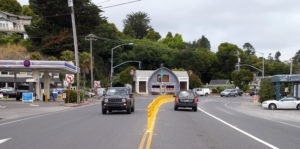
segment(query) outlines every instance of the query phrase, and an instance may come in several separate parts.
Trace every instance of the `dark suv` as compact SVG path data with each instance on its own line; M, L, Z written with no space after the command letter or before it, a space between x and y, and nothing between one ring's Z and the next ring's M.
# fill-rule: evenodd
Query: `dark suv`
M135 100L133 96L134 95L130 93L130 89L125 87L112 87L108 88L107 92L102 101L102 113L106 115L107 111L111 112L114 110L126 110L129 115L132 112L134 112L134 108Z
M193 109L191 110L197 111L197 105L198 99L192 91L181 91L175 96L173 97L175 97L175 101L174 108L175 111L178 110L178 107L190 107Z

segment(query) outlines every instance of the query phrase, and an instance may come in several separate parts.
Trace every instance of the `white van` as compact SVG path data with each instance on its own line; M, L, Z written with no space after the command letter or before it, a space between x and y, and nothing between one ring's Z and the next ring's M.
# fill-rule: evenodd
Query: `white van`
M195 92L196 92L197 95L202 96L208 96L211 92L209 88L197 88Z

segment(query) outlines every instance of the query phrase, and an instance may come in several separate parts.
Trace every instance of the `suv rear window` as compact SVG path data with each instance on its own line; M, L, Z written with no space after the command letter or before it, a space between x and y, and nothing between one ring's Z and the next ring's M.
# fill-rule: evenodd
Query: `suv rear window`
M194 98L194 94L190 92L184 91L182 92L180 92L178 96L180 98L184 98L193 99Z

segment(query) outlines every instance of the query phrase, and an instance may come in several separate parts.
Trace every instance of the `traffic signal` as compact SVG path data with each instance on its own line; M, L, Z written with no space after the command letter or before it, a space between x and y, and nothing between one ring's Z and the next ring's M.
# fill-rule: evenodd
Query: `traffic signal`
M236 72L239 72L239 66L237 64L235 67Z

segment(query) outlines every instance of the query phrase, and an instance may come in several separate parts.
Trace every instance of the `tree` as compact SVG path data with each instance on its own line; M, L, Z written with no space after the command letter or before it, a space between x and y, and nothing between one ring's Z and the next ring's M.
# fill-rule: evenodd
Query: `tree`
M22 6L21 15L26 16L32 16L34 19L36 16L36 14L32 11L34 10L30 9L29 5L24 5Z
M171 32L168 32L168 33L164 39L162 39L162 43L166 44L168 47L172 48L181 49L185 48L185 42L183 40L181 35L177 33L176 33L174 37L173 37Z
M123 20L124 28L123 33L130 36L134 38L141 39L145 37L148 32L151 28L150 24L149 26L150 20L150 19L147 13L138 11L140 12L138 12L129 14L125 17L127 18Z
M243 46L244 51L245 49L245 54L250 55L254 55L255 53L255 49L251 44L247 42L247 44L246 42Z
M122 85L129 84L133 85L133 75L130 74L131 69L132 70L135 71L136 69L135 67L131 66L127 68L121 72L120 73L120 82Z
M33 52L32 54L31 52L30 59L31 60L41 60L42 58L42 57L39 53L35 52Z
M19 15L21 14L21 10L22 10L21 6L17 0L0 0L0 11L8 12L14 14Z
M275 95L275 87L272 85L271 80L272 79L267 78L269 79L266 79L261 82L259 102L261 102L261 103L267 100L274 99Z
M190 88L190 89L197 88L201 86L202 84L201 80L198 75L197 75L190 70L188 73L189 73L189 78L190 86L189 84Z
M57 61L57 58L53 56L51 56L47 58L49 59L47 60L52 61Z
M202 37L196 41L192 41L194 42L188 44L189 47L192 48L202 48L206 49L211 50L211 47L210 42L203 34Z
M90 73L89 72L90 64L90 54L86 52L83 52L79 54L79 61L80 69L83 74L83 87L85 91L86 78L86 74Z
M281 54L278 50L275 54L275 61L280 61L279 58L281 55Z
M70 51L71 50L68 50L61 52L60 60L67 61L74 61L75 59L75 57L74 52Z
M161 35L157 32L156 32L152 29L151 28L145 37L147 39L154 41L158 41L161 37Z
M54 56L58 57L61 52L68 49L74 49L73 45L72 28L70 16L70 9L68 6L68 1L50 0L30 0L29 5L32 10L35 14L39 16L37 20L33 22L31 26L26 27L26 31L28 34L33 44L33 51L39 51L50 56ZM91 33L95 30L98 25L106 21L105 18L101 17L101 11L98 6L94 5L90 0L78 0L74 1L76 25L78 37L85 36ZM78 38L78 43L79 49L83 49L84 43L86 42L83 38Z
M252 80L253 82L254 77L253 73L250 70L246 69L240 69L240 71L239 72L233 71L231 75L232 81L234 81L234 84L244 91L246 91L249 87L248 83L249 84Z

